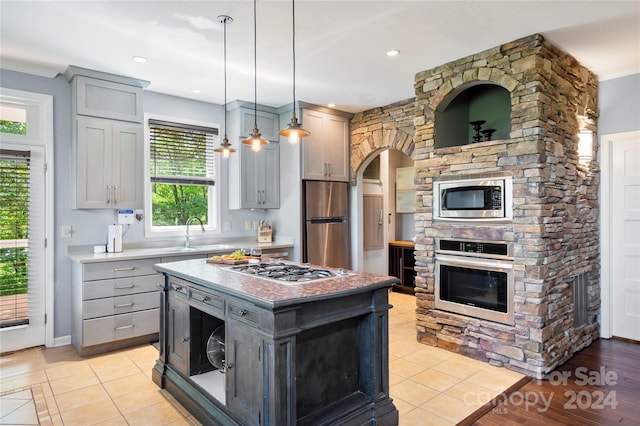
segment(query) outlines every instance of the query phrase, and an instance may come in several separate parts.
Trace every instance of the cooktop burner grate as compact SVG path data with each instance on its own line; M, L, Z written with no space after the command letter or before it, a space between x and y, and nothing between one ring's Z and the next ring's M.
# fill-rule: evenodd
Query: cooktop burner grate
M279 281L296 282L301 282L334 277L338 274L329 270L316 267L291 264L279 262L273 263L263 263L240 265L229 267L233 271L249 275L253 275L265 278L274 279Z

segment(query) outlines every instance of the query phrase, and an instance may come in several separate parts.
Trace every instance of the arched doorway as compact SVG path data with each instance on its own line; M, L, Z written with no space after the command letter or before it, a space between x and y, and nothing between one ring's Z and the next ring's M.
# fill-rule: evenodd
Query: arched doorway
M396 174L399 169L411 169L415 166L413 159L403 151L392 148L384 147L373 152L364 160L356 171L356 183L353 187L351 204L352 209L352 268L356 270L387 275L388 271L388 242L399 239L412 239L415 234L414 216L412 211L400 211L396 204Z

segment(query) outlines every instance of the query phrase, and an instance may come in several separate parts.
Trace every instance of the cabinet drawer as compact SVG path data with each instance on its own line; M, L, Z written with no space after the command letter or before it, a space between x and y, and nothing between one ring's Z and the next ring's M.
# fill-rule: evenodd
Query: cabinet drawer
M104 280L88 281L83 283L83 300L88 300L109 297L121 296L126 295L156 291L158 290L158 286L162 284L163 276L159 274L152 275L136 276L121 278Z
M159 309L152 309L143 311L100 318L87 320L83 321L83 339L82 346L90 346L110 342L117 340L150 334L159 332Z
M222 297L215 295L199 290L191 288L189 296L190 301L194 304L199 305L205 308L204 310L210 313L212 311L222 316L224 315L224 300Z
M171 277L169 283L169 292L175 296L176 295L184 297L186 299L188 295L188 290L189 288L186 282L176 278Z
M249 323L256 326L260 326L261 311L257 307L240 304L232 302L229 302L227 306L227 315L232 318Z
M135 86L81 76L75 77L76 91L76 113L84 115L141 123L143 122L143 89Z
M91 300L83 302L83 319L88 319L137 311L149 309L158 308L160 304L160 296L158 291L145 293L122 296Z
M83 275L82 280L87 281L134 276L153 275L157 273L152 266L161 262L161 258L152 258L150 259L144 259L126 260L110 262L91 263L83 265Z

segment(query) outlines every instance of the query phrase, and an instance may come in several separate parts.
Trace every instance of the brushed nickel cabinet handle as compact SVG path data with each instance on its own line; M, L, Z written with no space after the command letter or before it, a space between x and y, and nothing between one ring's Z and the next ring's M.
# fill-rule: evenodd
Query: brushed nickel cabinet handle
M121 308L130 307L134 306L134 303L132 302L130 303L114 305L114 308Z
M124 267L122 268L114 268L115 273L116 272L132 271L136 268L134 267Z
M107 203L111 203L111 185L106 185L105 191L106 189L106 195L107 199L106 201Z
M114 286L114 289L130 289L135 287L135 285L131 284L133 285L123 286Z
M115 327L114 330L119 330L131 328L134 328L134 325L132 324L130 325L123 326L117 327Z

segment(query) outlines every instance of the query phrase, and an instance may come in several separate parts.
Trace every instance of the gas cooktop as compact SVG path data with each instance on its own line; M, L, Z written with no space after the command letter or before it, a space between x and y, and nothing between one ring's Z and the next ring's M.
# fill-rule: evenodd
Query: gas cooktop
M294 264L282 262L271 262L269 263L254 263L232 266L229 270L248 275L252 275L257 277L270 279L283 282L305 282L341 276L349 275L341 270L335 271L319 268L311 266Z

